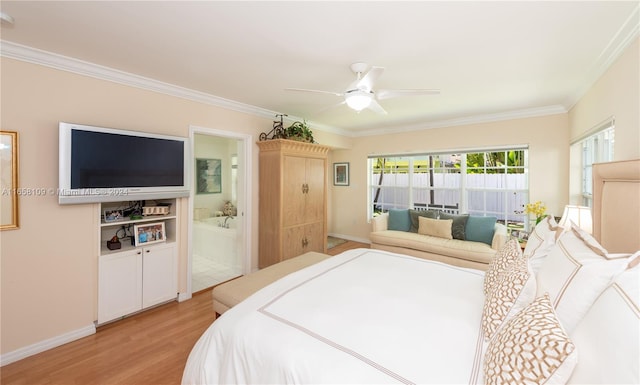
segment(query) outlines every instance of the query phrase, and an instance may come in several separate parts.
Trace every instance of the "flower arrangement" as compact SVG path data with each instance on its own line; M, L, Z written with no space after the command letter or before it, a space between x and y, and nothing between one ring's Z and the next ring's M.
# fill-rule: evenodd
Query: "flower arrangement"
M539 201L534 202L536 203L529 203L525 205L525 210L523 211L527 214L532 214L535 216L536 220L536 226L545 216L546 210L546 206L543 202Z

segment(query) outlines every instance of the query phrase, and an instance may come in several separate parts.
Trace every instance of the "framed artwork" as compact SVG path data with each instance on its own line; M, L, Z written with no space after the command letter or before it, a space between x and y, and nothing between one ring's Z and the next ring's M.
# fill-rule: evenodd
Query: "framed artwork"
M18 192L18 133L11 131L0 131L0 186L1 190L0 201L0 230L19 229Z
M349 164L347 161L342 163L334 163L334 185L339 186L349 186Z
M148 244L152 244L166 241L166 237L165 226L164 222L153 222L155 223L134 224L134 242L135 246L143 246Z
M221 193L221 159L208 159L196 158L196 194L202 194Z

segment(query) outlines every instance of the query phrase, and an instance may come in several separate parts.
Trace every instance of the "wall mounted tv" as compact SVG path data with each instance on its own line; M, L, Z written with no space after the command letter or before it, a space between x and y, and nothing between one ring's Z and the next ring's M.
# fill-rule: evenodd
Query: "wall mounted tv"
M181 197L188 196L190 192L189 151L190 147L188 138L74 124L62 122L59 125L59 186L58 195L60 204L69 204L116 201L127 201Z

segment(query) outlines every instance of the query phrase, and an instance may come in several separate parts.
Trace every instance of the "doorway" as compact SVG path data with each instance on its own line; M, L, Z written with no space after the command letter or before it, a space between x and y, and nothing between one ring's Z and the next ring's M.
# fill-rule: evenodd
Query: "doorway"
M247 240L250 240L246 208L246 192L248 187L247 168L248 144L252 143L250 137L232 132L196 127L191 127L190 134L192 141L192 199L190 199L188 285L190 294L201 291L243 274L247 266L247 259L250 254Z

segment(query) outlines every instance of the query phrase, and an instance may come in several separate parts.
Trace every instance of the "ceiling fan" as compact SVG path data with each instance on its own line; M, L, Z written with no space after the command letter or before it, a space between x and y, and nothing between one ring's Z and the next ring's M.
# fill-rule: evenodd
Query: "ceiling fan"
M346 104L355 111L359 112L367 108L375 112L382 114L388 113L377 101L397 97L408 96L433 95L441 93L438 89L382 89L374 90L374 84L384 71L384 67L369 66L367 63L357 62L350 66L351 70L356 74L356 80L349 85L344 92L338 92L306 89L294 88L287 88L284 90L331 94L340 97L344 97L344 101L338 104Z

